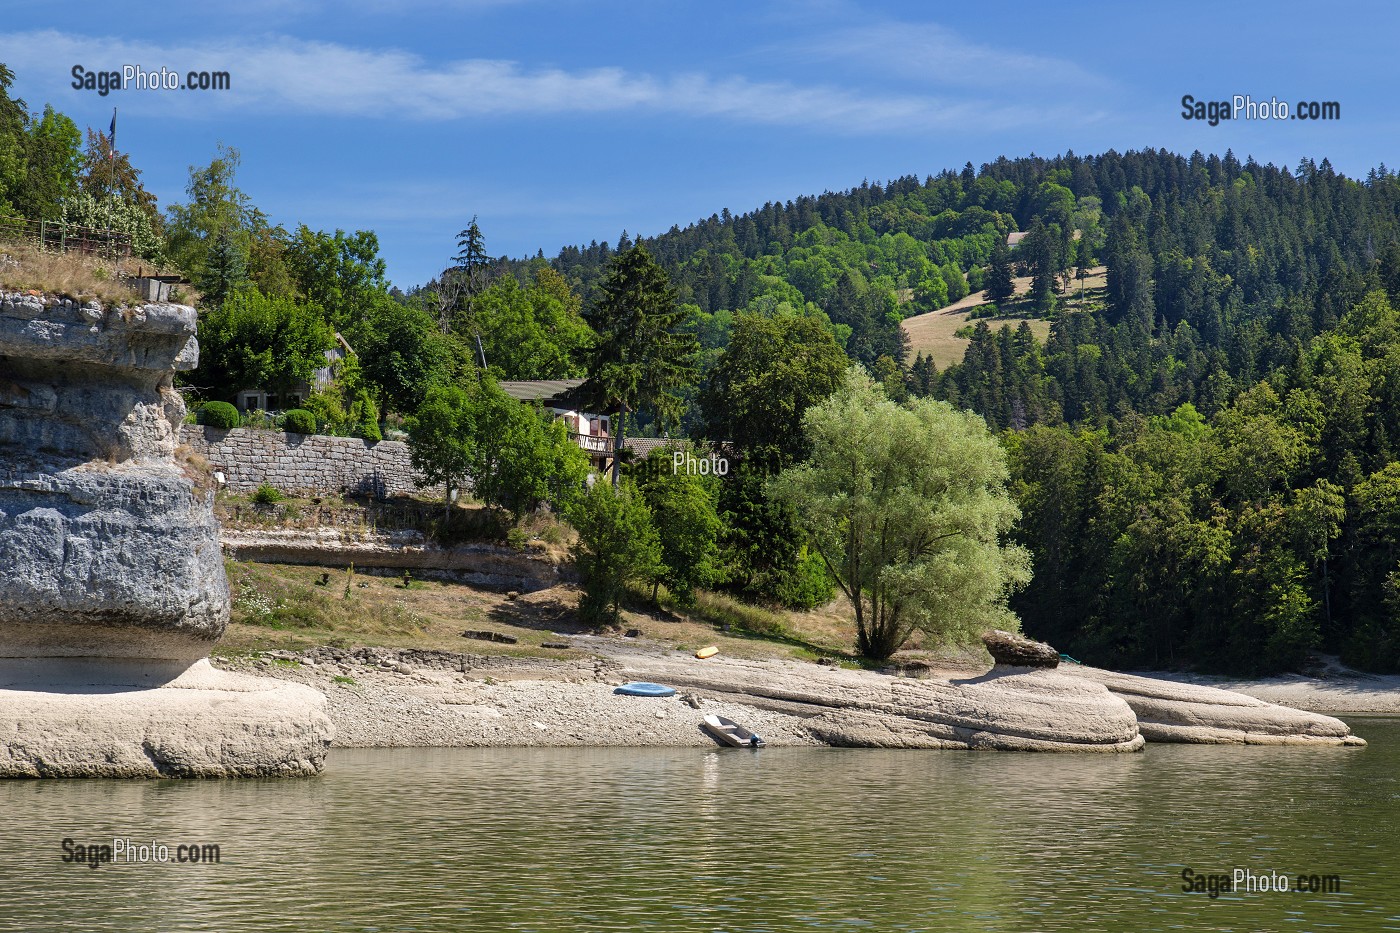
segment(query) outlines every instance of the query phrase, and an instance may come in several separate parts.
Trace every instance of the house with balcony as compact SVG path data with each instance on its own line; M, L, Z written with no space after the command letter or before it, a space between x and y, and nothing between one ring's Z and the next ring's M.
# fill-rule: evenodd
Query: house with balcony
M564 420L571 438L589 454L595 469L601 472L611 468L615 453L615 441L611 416L590 411L582 390L586 379L501 381L498 386L509 396L527 404L538 404L558 420Z

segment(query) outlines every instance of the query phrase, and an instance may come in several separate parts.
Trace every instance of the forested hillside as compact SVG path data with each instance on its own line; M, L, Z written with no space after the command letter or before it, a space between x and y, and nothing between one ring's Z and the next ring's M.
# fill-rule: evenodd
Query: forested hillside
M1012 601L1029 631L1098 663L1250 670L1294 668L1314 649L1334 649L1361 666L1394 670L1400 660L1400 465L1393 464L1400 433L1400 180L1381 164L1362 181L1341 176L1325 161L1284 168L1224 156L1146 151L1088 157L1025 158L776 204L736 217L727 212L643 242L670 272L706 345L722 346L734 309L770 314L782 303L827 319L850 356L873 367L891 393L929 394L975 410L1004 433L1023 516L1014 534L1034 554L1034 580ZM1008 261L1035 279L1031 301L1055 322L1044 346L1026 328L977 326L963 362L937 374L926 361L900 359L898 320L987 284ZM1100 313L1063 313L1061 297L1075 270L1102 261L1108 268L1107 298ZM563 251L552 263L586 296L612 251L606 243ZM997 254L1008 230L1031 231L1009 257Z
M384 430L442 426L433 439L446 481L468 483L517 519L542 502L562 512L578 484L567 433L508 400L494 380L587 377L593 403L634 434L668 432L714 443L737 460L724 482L672 487L641 475L620 516L645 528L647 508L697 536L684 547L662 534L651 588L722 587L760 601L810 607L846 585L801 496L775 497L775 479L831 455L814 448L802 416L833 399L884 397L933 424L946 420L925 397L978 413L999 436L1019 514L1009 544L1030 554L1033 576L1010 600L1028 631L1091 663L1255 671L1297 668L1322 649L1368 669L1400 670L1400 177L1381 165L1359 180L1307 159L1287 169L1224 156L1151 151L1008 159L714 216L655 237L565 249L554 259L491 258L487 231L465 217L453 264L431 283L405 291L390 286L373 231L328 232L274 223L237 184L238 151L227 147L190 172L185 201L161 210L109 135L79 128L50 106L37 113L7 94L13 75L0 65L0 232L16 243L39 221L95 226L127 233L140 259L187 275L183 294L201 305L202 364L182 385L195 404L257 387L284 398L303 387L341 335L354 350L308 398L295 423L376 440ZM939 371L929 357L909 355L901 321L981 294L964 359ZM1104 265L1106 288L1071 301L1076 279ZM230 412L224 418L272 428L286 415ZM999 459L980 448L988 488L1001 488ZM1046 339L1003 320L1033 316ZM845 371L852 360L869 369L870 387ZM905 414L881 408L880 424L905 424ZM931 566L921 550L898 560Z

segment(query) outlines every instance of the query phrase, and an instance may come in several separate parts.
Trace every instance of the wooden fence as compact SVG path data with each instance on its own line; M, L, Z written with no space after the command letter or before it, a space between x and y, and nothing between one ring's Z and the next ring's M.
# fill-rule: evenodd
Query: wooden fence
M24 240L35 243L47 250L80 252L115 259L132 256L131 235L114 230L83 227L58 221L30 220L19 218L0 218L0 241L15 241Z

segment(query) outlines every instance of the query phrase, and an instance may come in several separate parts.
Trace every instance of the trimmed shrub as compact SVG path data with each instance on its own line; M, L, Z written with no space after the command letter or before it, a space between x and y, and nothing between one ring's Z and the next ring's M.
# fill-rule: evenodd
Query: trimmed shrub
M292 409L285 412L282 421L282 427L285 432L306 435L314 435L317 430L316 418L311 412L304 409Z
M381 433L378 423L373 420L365 420L359 427L358 433L363 438L371 442L376 443L383 439Z
M240 427L241 417L237 409L230 403L219 401L210 401L202 404L199 409L199 421L204 425L222 429L230 429Z

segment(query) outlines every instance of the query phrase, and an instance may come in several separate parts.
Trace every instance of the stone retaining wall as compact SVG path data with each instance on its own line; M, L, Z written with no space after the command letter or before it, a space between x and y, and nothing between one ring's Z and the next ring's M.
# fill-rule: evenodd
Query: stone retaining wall
M284 492L317 495L372 495L382 498L419 492L442 496L443 488L420 485L420 478L411 466L408 445L395 441L369 442L359 438L290 434L274 431L239 428L227 430L204 426L184 425L181 431L181 442L209 461L213 469L224 474L227 489L236 493L251 492L266 482Z

